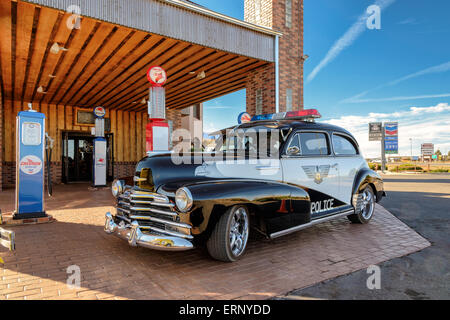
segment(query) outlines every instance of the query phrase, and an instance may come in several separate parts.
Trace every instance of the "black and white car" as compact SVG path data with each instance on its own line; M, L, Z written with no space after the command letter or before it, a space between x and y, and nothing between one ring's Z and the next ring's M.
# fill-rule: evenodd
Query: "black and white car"
M297 231L321 222L345 216L353 223L368 223L373 216L375 205L385 194L381 177L368 167L353 136L345 129L332 125L314 122L311 117L319 114L312 110L269 115L228 129L220 132L219 147L214 153L184 153L178 155L183 161L174 157L175 151L150 155L142 159L136 167L133 186L126 185L124 180L116 180L111 188L117 199L117 213L106 213L105 231L127 240L130 245L163 250L186 250L205 245L213 258L224 261L234 261L241 257L246 248L250 230L262 233L272 239Z

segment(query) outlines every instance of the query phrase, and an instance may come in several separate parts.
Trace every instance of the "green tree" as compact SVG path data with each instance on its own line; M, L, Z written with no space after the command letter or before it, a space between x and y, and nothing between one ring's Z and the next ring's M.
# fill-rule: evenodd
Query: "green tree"
M438 149L435 154L439 156L443 155L442 154L440 150Z

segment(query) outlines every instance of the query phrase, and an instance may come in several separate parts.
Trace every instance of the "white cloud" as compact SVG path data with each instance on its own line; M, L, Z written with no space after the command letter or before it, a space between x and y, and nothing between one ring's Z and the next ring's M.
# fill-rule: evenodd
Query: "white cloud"
M411 107L409 110L391 113L370 113L364 116L360 116L350 115L324 121L328 123L343 127L353 134L359 143L365 157L380 157L380 142L368 142L368 122L394 121L398 121L399 125L399 155L410 155L410 138L412 138L413 148L413 155L420 155L420 144L428 142L434 143L436 151L439 148L445 155L450 149L450 107L448 103L440 103L435 106L423 107Z
M390 82L386 85L394 85L409 79L428 74L440 73L445 72L450 70L450 61L445 63L425 69L408 75L393 81Z
M408 18L397 23L397 24L402 25L406 25L417 24L417 22L415 18L409 17L411 18Z
M203 132L209 134L217 131L219 130L221 130L217 128L214 123L210 122L204 122L203 125Z
M441 94L422 95L414 96L402 96L383 98L373 98L361 99L353 97L351 100L345 100L342 102L353 103L357 103L378 102L395 101L416 100L422 99L437 98L450 97L450 93L445 93Z
M329 50L326 55L322 60L313 70L307 77L307 82L313 80L318 73L331 62L346 48L353 44L356 39L366 30L366 22L370 15L365 11L349 29L345 32L343 36L337 40ZM382 10L392 4L396 0L377 0L373 5L379 6L381 10Z
M364 96L368 93L388 86L392 86L404 81L424 75L430 74L441 73L445 72L450 71L450 61L445 63L435 66L424 69L402 77L398 79L389 82L378 86L372 89L363 92L349 98L346 98L338 103L349 103L362 102L360 98ZM387 100L382 100L385 101Z
M235 107L230 106L208 106L205 108L210 109L231 109Z

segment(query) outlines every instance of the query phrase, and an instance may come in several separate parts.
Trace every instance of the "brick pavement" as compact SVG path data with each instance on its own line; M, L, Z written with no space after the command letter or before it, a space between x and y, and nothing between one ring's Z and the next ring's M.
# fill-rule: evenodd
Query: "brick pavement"
M204 248L183 252L163 252L140 248L131 248L125 241L103 233L104 213L112 208L113 199L108 188L89 192L86 185L56 186L54 198L46 203L48 210L58 221L49 224L8 227L16 232L16 251L10 252L0 247L0 255L6 263L0 266L0 299L266 299L334 277L352 272L397 257L409 254L427 247L430 243L388 212L381 206L377 205L376 212L370 224L364 225L351 224L346 218L328 222L271 241L260 238L255 232L251 236L247 251L242 259L234 263L223 263L211 259ZM66 286L67 267L71 265L79 265L81 272L81 288L71 289ZM0 194L0 208L11 208L12 189Z

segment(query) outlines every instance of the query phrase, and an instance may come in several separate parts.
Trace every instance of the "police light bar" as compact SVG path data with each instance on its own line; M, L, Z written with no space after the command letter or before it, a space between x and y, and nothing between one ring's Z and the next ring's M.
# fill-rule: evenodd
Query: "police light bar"
M317 109L304 109L306 110L291 111L287 112L283 112L268 114L256 115L251 118L251 121L272 120L291 119L308 120L312 120L316 118L320 118L321 116Z

